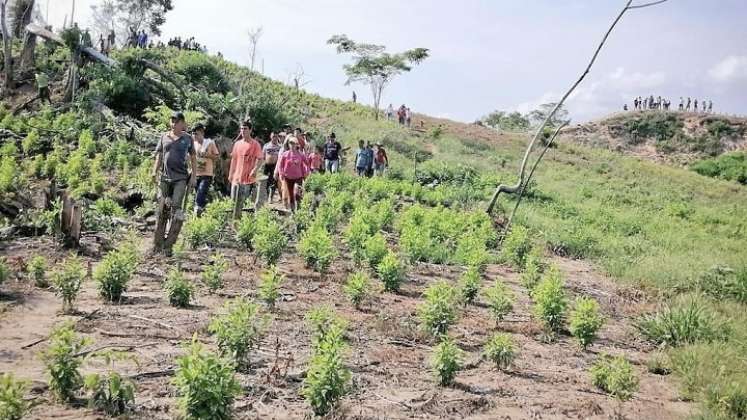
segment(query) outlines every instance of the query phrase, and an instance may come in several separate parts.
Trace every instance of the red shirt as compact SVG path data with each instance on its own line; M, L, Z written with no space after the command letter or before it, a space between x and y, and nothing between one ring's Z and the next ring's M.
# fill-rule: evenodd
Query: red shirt
M322 165L322 161L321 157L317 152L313 152L308 155L308 162L309 166L312 171L316 171L320 169Z
M262 159L262 148L258 141L251 139L248 142L242 139L234 144L231 153L231 161L229 173L229 182L233 184L248 185L256 182L256 174L251 174L256 166L258 160Z

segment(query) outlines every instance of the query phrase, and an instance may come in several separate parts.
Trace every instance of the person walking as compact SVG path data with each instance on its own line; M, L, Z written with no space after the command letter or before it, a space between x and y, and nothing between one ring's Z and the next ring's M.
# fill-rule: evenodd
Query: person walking
M229 181L231 185L231 197L234 202L234 208L233 215L235 219L239 219L243 213L244 202L254 194L256 194L255 209L261 205L259 192L256 184L258 171L262 163L262 147L257 140L252 137L252 123L248 121L244 121L241 125L239 139L233 146L231 154L231 162L229 172Z
M374 157L375 157L371 141L367 141L365 150L367 167L366 165L365 176L371 178L374 172L373 165L374 167Z
M290 137L288 141L289 149L281 154L278 160L276 171L276 179L284 184L287 196L286 201L286 209L292 212L295 212L302 185L304 180L309 173L306 157L299 147L298 140L294 137Z
M375 151L374 164L375 175L379 176L383 176L385 171L388 166L388 157L384 148L381 143L377 143L375 147Z
M160 196L157 214L157 221L154 239L154 252L163 252L166 256L171 256L173 244L175 244L185 218L184 209L187 185L194 187L196 183L196 156L192 138L185 132L186 126L184 114L180 112L174 112L170 118L171 127L170 131L162 135L155 149L156 157L153 169L153 179L159 183ZM169 222L169 229L166 235L167 222ZM188 167L188 162L192 169L190 174Z
M323 172L324 168L322 158L323 150L321 146L317 146L311 147L310 145L311 151L307 156L307 159L310 173Z
M325 168L326 172L335 173L339 171L340 159L340 155L342 151L342 146L337 140L334 132L332 132L325 143L323 151Z
M691 108L691 98L689 97L688 96L685 108L686 111L689 112Z
M42 71L38 71L35 75L36 82L38 91L38 97L43 104L46 100L50 105L51 103L49 84L49 79L46 73Z
M277 191L277 183L274 176L277 162L281 150L281 146L278 133L272 132L270 135L270 141L263 146L263 159L264 157L263 175L267 177L266 190L268 198L268 202L272 202L276 191Z
M386 110L386 116L388 121L390 121L393 119L394 113L393 105L390 103Z
M208 193L213 180L215 162L219 156L219 152L216 145L213 140L205 137L205 126L201 123L197 123L193 129L193 135L194 147L196 155L196 175L195 200L194 211L195 215L200 216L203 212L208 202Z

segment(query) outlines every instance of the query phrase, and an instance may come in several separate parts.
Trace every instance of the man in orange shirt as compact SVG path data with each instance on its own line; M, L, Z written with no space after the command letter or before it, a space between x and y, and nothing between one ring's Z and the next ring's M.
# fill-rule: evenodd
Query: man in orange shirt
M262 147L258 141L252 137L252 124L248 121L244 121L241 126L239 139L233 146L231 154L231 160L228 178L231 185L231 197L234 201L234 218L239 219L242 213L245 200L254 194L258 194L255 203L255 208L260 207L260 199L259 188L257 188L257 176L259 169L262 165L263 159Z

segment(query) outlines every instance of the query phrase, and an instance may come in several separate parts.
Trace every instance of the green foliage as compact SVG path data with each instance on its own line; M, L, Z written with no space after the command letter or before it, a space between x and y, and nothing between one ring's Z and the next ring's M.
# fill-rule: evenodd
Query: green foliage
M78 369L82 361L76 355L88 344L87 340L79 338L74 331L72 323L65 323L55 328L50 335L48 347L42 356L49 378L49 387L55 397L64 402L70 402L83 385L83 379Z
M34 129L29 132L26 137L22 140L21 145L25 156L29 157L39 152L42 146L40 136L38 131Z
M24 400L24 396L28 388L28 382L15 379L12 373L4 373L0 375L0 419L7 420L21 420L27 412L29 408L29 404Z
M512 292L507 287L504 282L497 278L492 286L486 290L485 295L486 300L491 313L497 321L501 321L513 308L514 298Z
M18 190L20 185L24 184L24 181L22 177L22 173L19 168L15 157L7 156L2 156L0 159L0 194L12 192Z
M667 375L672 372L671 363L668 357L664 352L660 351L656 351L649 356L645 363L647 368L648 372L659 375Z
M11 272L6 261L5 262L5 258L0 257L0 285L1 285L10 278Z
M631 136L633 143L640 142L640 138L653 138L660 141L665 141L672 138L683 129L683 123L679 116L673 113L651 112L653 113L643 113L638 115L634 118L628 119L624 124L624 130Z
M277 301L280 296L280 287L285 280L284 276L280 272L277 266L271 265L260 277L260 282L258 288L258 296L270 309L274 308Z
M472 303L478 294L482 283L482 278L478 268L474 266L470 266L461 276L459 282L459 288L462 299L466 303Z
M286 247L288 242L288 238L276 217L271 214L269 209L263 207L257 214L255 219L256 225L256 229L253 241L253 245L256 252L268 265L272 265L276 264Z
M234 202L229 198L225 198L223 199L217 199L210 202L206 207L203 216L205 216L216 221L221 231L230 224L231 219L234 206Z
M205 266L202 272L202 280L211 292L214 292L223 287L223 276L229 266L228 261L223 254L217 253L210 257L209 265Z
M351 253L352 259L358 264L362 263L366 258L365 251L365 245L367 240L373 233L370 225L368 224L363 216L354 215L351 219L347 227L343 233L343 237Z
M623 356L611 357L603 354L590 369L593 384L600 389L621 401L625 401L631 399L634 394L638 389L638 378L634 371L632 366Z
M562 276L559 270L553 266L544 275L542 279L534 289L532 296L534 303L533 311L536 316L548 331L552 332L556 332L560 330L564 321L567 302Z
M113 222L113 218L123 218L126 216L126 212L117 202L110 198L99 198L94 203L84 210L83 219L83 223L86 229L97 231L110 231L114 225Z
M244 214L241 218L237 223L235 228L236 232L236 240L243 246L248 249L251 249L253 245L254 236L256 232L256 225L254 217L248 214Z
M714 158L702 160L695 163L690 167L693 171L705 176L737 182L743 184L747 184L747 153L741 152L733 152L724 154Z
M127 285L135 271L139 260L136 250L132 244L127 244L118 250L112 251L105 256L97 266L93 273L93 278L97 281L100 296L105 299L111 302L115 302L120 300L122 294L127 290Z
M94 409L103 411L111 416L118 416L126 413L132 410L134 402L134 398L135 388L132 382L124 378L117 373L112 371L106 376L96 373L86 376L84 386L87 391L91 392L90 404Z
M344 291L346 295L351 301L356 309L358 309L369 293L370 280L367 274L363 271L359 271L349 276L344 287Z
M344 332L347 327L347 321L335 313L329 306L322 305L312 308L305 316L305 320L310 330L312 337L312 341L313 347L318 347L332 331L336 334L337 330Z
M678 299L671 304L665 306L656 313L643 316L634 324L644 337L653 342L661 345L678 346L700 342L708 342L726 339L729 334L729 325L723 322L705 302L696 296L689 296Z
M604 319L600 312L598 303L593 298L587 297L581 297L576 300L575 304L570 316L570 322L569 329L573 337L577 339L580 345L585 349L595 340L598 331L604 323Z
M529 119L518 112L507 113L503 111L495 111L480 119L486 125L493 128L506 131L516 131L523 132L528 130L530 125Z
M301 393L308 401L316 415L321 416L326 415L348 391L351 375L349 369L344 366L344 358L346 347L344 340L344 328L339 322L328 323L323 335L317 337Z
M180 54L173 60L168 63L170 69L176 73L184 77L185 82L191 85L195 88L217 93L227 93L230 89L230 85L220 70L212 63L207 55L197 52L188 51Z
M526 227L519 225L514 225L504 240L501 254L503 258L517 269L521 269L525 267L527 255L529 254L532 248L532 242L529 231Z
M381 260L376 267L376 271L382 282L386 291L394 292L398 291L401 284L405 277L405 268L399 257L393 251L387 251L386 255Z
M55 289L55 294L62 299L62 310L66 313L71 313L74 309L74 304L83 281L86 274L86 271L81 261L76 256L71 256L62 263L62 265L55 270L52 275L52 283Z
M182 232L182 236L192 250L204 245L213 245L217 243L222 226L218 220L204 214L200 217L194 216L189 218L184 225Z
M116 112L123 113L135 118L141 118L144 110L151 105L152 97L146 84L142 83L142 78L129 75L126 71L119 67L111 68L101 65L93 65L86 68L85 72L89 75L88 80L90 80L88 90L83 93L84 101L91 103L100 102Z
M710 412L715 414L716 418L733 419L743 419L747 418L747 386L734 381L713 384L706 388L705 395L705 405Z
M386 239L384 237L381 233L377 233L368 238L364 243L364 251L365 258L371 268L375 269L387 254L388 250Z
M438 139L442 136L443 132L443 128L441 125L437 125L439 126L432 127L428 134L430 138L434 139Z
M189 306L194 296L194 288L192 284L177 267L170 271L164 284L164 288L171 305L177 307L184 308Z
M505 333L496 333L485 343L482 356L494 363L498 369L507 369L513 362L517 354L517 350L516 345L510 335Z
M28 269L29 273L33 279L35 286L41 288L46 288L50 286L46 278L47 262L45 258L41 254L33 257L30 261L28 265Z
M535 246L526 257L524 266L520 277L521 283L528 289L530 297L532 294L534 289L539 282L542 276L542 270L543 272L541 249Z
M430 285L424 292L424 302L420 304L417 308L418 315L423 329L434 336L439 337L445 335L452 324L456 322L457 317L456 304L458 297L458 292L450 285L444 281L440 281Z
M209 419L214 420L227 420L232 418L232 407L234 399L241 393L241 387L235 376L232 363L204 350L202 345L195 338L186 349L186 354L177 358L177 366L173 384L177 387L178 405L185 418L191 420Z
M261 314L259 306L243 298L237 298L225 304L226 313L213 319L208 330L215 335L221 355L232 360L238 369L249 367L249 351L258 344L267 327L268 319Z
M337 251L333 243L333 239L323 225L316 223L304 232L299 241L298 246L299 253L307 265L320 273L325 273L337 255Z
M732 299L743 304L747 304L747 264L737 269L733 269L727 266L716 265L699 276L694 286L697 291L707 294L718 300Z
M434 349L431 358L431 368L441 386L447 386L453 383L457 373L461 368L461 360L463 356L463 352L457 346L450 337L445 337Z

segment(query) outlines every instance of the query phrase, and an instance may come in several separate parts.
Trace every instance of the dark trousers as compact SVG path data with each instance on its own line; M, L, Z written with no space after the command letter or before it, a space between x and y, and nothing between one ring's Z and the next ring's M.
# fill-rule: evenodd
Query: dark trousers
M200 215L205 208L208 202L208 195L210 187L212 183L213 177L211 176L198 176L196 180L195 193L195 205L197 213Z

